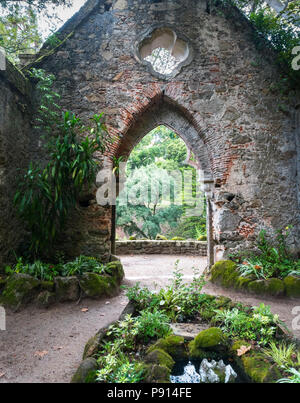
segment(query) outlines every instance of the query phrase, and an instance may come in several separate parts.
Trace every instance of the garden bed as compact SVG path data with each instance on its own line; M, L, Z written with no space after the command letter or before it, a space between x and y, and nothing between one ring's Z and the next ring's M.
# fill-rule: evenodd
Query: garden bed
M85 257L81 256L73 262L59 265L52 265L35 262L32 264L24 264L20 262L14 269L8 269L9 275L0 279L0 304L6 307L12 308L16 310L31 302L43 308L48 307L57 302L77 301L84 297L96 298L111 297L118 294L121 282L124 276L123 268L120 261L113 261L104 265L98 262L96 258Z
M183 284L182 279L177 271L172 285L153 294L146 288L141 288L137 285L127 290L127 295L130 301L118 321L100 330L85 346L82 362L72 379L72 383L112 383L116 382L135 383L164 383L177 382L206 383L249 382L260 383L277 382L286 377L287 382L300 381L300 352L291 336L277 316L272 314L268 306L251 307L236 303L225 297L217 297L200 293L204 279L195 277L191 285Z
M240 291L249 292L249 293L264 296L270 296L296 298L300 298L300 276L294 275L288 275L282 279L272 277L264 279L262 278L259 279L254 276L242 276L238 269L237 263L229 260L224 260L216 263L211 269L210 280L214 283L226 288L232 288Z

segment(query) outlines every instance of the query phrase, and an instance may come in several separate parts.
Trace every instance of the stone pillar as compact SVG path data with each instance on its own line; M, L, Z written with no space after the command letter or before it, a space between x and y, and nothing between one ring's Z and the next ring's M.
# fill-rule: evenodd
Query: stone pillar
M212 199L213 195L212 190L214 182L212 179L205 179L204 182L204 190L206 198L206 213L207 247L207 254L208 264L208 268L209 270L214 263L214 249L213 228L212 205Z

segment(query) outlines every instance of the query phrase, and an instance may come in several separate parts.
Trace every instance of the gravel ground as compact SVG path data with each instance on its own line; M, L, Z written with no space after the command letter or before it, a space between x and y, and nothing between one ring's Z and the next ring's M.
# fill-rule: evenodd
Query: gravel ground
M83 300L80 304L70 303L60 304L46 310L43 310L30 306L18 313L7 312L6 331L0 331L0 383L16 382L41 383L69 382L81 360L83 349L86 342L98 329L112 321L117 319L127 302L123 291L119 296L111 299L98 301L90 300ZM192 256L140 255L136 256L121 256L127 278L123 284L132 285L138 282L153 289L165 286L171 278L176 260L180 259L179 267L183 269L184 278L188 280L192 278L194 266L203 271L206 265L206 259ZM291 311L298 301L289 301L273 298L269 298L262 301L271 305L273 313L277 313L291 330L293 316ZM212 284L207 284L204 288L205 292L216 295L224 295L251 305L258 305L262 300L257 298L243 294L224 290ZM300 337L300 331L294 331L295 336Z

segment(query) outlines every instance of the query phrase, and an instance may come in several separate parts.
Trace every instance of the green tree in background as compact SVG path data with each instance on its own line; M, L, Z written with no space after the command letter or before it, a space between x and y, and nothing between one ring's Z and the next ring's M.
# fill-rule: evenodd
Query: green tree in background
M201 217L186 217L185 214L193 197L197 197L195 168L185 164L187 156L187 149L185 144L176 133L164 126L159 126L143 138L133 150L127 162L127 179L124 191L117 200L117 227L123 230L127 236L135 236L139 238L146 238L153 239L159 234L183 236L175 230L185 224L185 237L190 238L197 238L196 226L204 226L205 233L205 218ZM183 187L181 181L185 170L193 174L193 181L187 186ZM177 171L177 175L172 179L171 172ZM166 195L163 193L163 189L167 190ZM143 185L141 190L138 185ZM200 193L198 197L204 197ZM152 190L151 196L150 200L150 190ZM124 204L124 193L126 199Z

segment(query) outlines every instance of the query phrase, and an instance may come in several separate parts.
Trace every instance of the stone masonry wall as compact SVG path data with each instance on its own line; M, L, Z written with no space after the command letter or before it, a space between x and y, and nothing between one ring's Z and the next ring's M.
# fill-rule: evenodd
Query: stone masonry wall
M207 256L207 243L198 241L171 241L149 240L130 240L126 241L116 241L116 255L145 254L157 254L180 255L188 255Z
M284 96L276 88L281 74L275 62L275 55L267 49L258 52L253 39L254 28L235 8L210 8L211 2L202 0L90 0L81 11L64 26L60 33L62 37L69 37L56 51L40 59L36 66L44 68L57 76L57 89L61 94L65 108L75 112L85 119L95 113L104 112L110 134L114 141L108 153L108 157L124 155L125 159L139 139L158 124L166 124L175 130L191 145L200 165L202 161L215 182L212 189L214 242L224 247L226 253L251 246L259 231L264 227L272 237L276 230L287 225L293 225L293 233L289 241L292 249L299 252L299 215L297 195L297 151L294 121L294 110L300 95L294 92ZM165 80L153 75L146 66L137 59L133 45L155 26L171 26L174 31L186 37L193 50L193 58L175 77ZM101 208L92 201L80 212L81 220L73 219L69 226L68 248L99 253L104 248L108 253L111 227L109 208ZM98 218L90 219L96 209Z
M17 185L22 173L22 169L26 168L29 162L30 146L31 121L30 100L30 88L28 82L22 74L17 70L7 61L5 70L0 71L0 180L0 273L5 264L9 263L12 256L12 252L17 250L24 237L24 230L16 215L16 212L13 206L13 200Z

